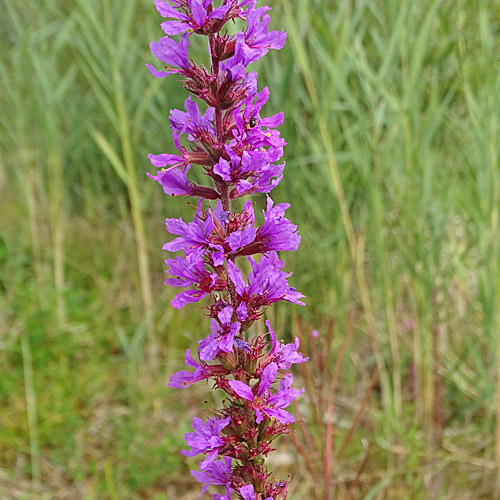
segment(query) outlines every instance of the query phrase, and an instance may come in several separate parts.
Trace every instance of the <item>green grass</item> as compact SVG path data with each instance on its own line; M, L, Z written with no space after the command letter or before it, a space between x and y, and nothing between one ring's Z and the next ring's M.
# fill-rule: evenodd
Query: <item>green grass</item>
M284 109L287 169L274 198L293 203L288 213L303 235L298 253L283 255L296 287L308 296L308 308L280 305L267 313L283 336L297 335L296 314L326 336L331 317L336 323L328 359L333 370L351 311L354 329L345 354L336 391L333 442L337 450L348 433L375 367L380 375L363 416L341 456L332 463L330 498L379 499L493 499L500 495L500 218L500 72L500 12L494 2L413 0L272 0L274 25L289 32L287 46L259 63L260 85L271 87L268 115ZM193 215L185 200L167 198L146 177L148 153L169 152L168 110L181 105L186 96L173 77L159 81L150 76L143 63L154 61L147 45L161 36L160 19L149 1L37 0L29 4L8 0L0 11L0 383L0 497L8 499L194 499L198 491L189 474L189 463L179 454L190 419L213 397L201 388L179 393L164 387L169 374L180 367L184 348L194 345L206 323L194 309L175 311L169 305L173 292L163 285L164 218ZM310 429L310 440L297 430L297 440L311 455L298 453L287 438L282 439L280 474L297 469L288 499L324 499L320 485L324 424L310 408L323 383L300 372L312 395L300 410ZM366 454L359 439L370 442L368 458L358 485L348 493ZM315 464L309 472L304 456Z

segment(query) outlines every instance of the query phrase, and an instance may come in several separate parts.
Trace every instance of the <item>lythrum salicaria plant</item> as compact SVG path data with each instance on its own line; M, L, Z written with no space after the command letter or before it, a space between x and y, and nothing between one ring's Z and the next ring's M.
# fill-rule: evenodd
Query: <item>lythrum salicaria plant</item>
M157 170L149 175L162 186L166 195L199 197L193 222L185 222L181 219L166 219L166 228L175 238L163 246L166 251L184 253L166 260L168 277L165 283L182 289L171 302L174 309L203 300L210 322L206 337L199 340L196 359L189 348L184 359L189 369L172 374L168 386L181 389L199 381L210 381L213 388L223 390L228 396L208 421L193 417L193 431L185 435L187 449L182 454L192 457L200 455L199 469L191 472L202 485L202 494L212 485L219 485L224 493L211 495L216 500L281 500L287 497L288 480L276 480L268 470L265 460L278 436L288 433L295 418L285 408L303 392L292 387L293 375L288 372L292 364L304 362L297 339L288 345L277 338L268 320L266 336L250 335L250 328L274 302L283 300L302 305L302 295L288 284L289 273L285 272L277 251L295 251L300 243L297 227L284 217L289 204L275 204L268 193L281 181L285 163L280 161L285 143L276 127L283 123L283 112L267 118L260 113L269 96L269 89L258 90L257 75L247 68L271 49L282 49L287 35L281 31L269 31L269 6L258 6L254 0L196 0L155 0L156 9L165 20L161 26L166 36L151 44L152 53L162 62L162 69L147 65L152 74L160 79L175 74L190 94L185 103L185 110L171 110L170 121L176 153L149 154L149 159ZM208 69L189 58L189 44L195 36L206 39L210 60ZM257 224L251 197L262 193L267 196L262 225ZM202 186L187 178L192 168L201 169L207 180ZM246 198L239 210L232 207L232 200ZM202 102L202 110L192 97Z

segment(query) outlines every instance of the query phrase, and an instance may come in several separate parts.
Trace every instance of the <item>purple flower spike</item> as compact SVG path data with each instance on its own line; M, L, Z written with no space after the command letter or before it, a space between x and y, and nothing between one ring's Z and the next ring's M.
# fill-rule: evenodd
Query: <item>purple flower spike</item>
M201 496L212 486L223 487L221 493L211 493L213 500L231 500L232 495L241 500L286 500L288 482L276 481L264 463L275 437L288 432L294 418L285 408L303 392L292 387L293 375L284 373L294 364L307 361L299 351L299 339L287 344L277 340L269 323L269 337L258 335L252 325L263 315L266 308L281 300L304 306L303 295L287 283L293 273L286 272L277 252L297 250L300 240L296 226L284 217L288 203L275 204L269 196L262 226L255 219L252 199L247 199L241 211L235 209L233 201L244 196L271 192L282 180L285 164L282 160L285 143L278 129L284 118L282 111L268 117L263 109L269 98L269 88L258 91L256 73L246 69L272 49L282 49L287 35L282 31L270 31L269 6L258 6L256 0L154 0L155 7L164 19L161 26L166 35L151 44L151 50L164 67L158 69L147 63L148 70L159 79L177 72L189 94L182 110L171 110L169 120L175 148L173 152L147 155L156 171L147 174L169 195L197 197L200 201L192 222L171 218L166 218L166 228L173 237L162 247L169 252L182 252L182 256L167 259L166 284L184 289L171 301L174 308L201 301L206 315L210 320L210 333L198 342L198 360L194 359L188 348L185 358L187 369L171 374L168 387L184 388L200 381L210 381L213 389L225 392L222 408L208 422L193 417L193 431L184 435L189 449L181 452L186 456L204 455L198 469L191 472L202 485ZM210 60L209 64L197 64L189 56L190 36L198 36L206 42Z

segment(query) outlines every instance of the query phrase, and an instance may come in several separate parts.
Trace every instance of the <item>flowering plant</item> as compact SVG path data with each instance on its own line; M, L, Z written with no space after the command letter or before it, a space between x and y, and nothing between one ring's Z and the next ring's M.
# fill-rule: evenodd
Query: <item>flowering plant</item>
M249 329L263 314L266 307L281 300L303 305L301 294L288 284L289 273L284 272L277 251L295 251L300 243L297 227L284 217L289 204L275 204L268 194L281 180L285 163L279 163L285 143L276 127L283 123L283 113L263 118L260 113L269 96L268 88L257 91L257 73L247 71L248 66L262 57L271 49L281 49L287 39L283 31L269 31L269 6L257 7L257 0L221 0L216 8L212 0L155 0L156 9L166 20L161 26L166 36L151 44L152 53L165 65L160 71L148 64L148 68L155 77L162 78L172 74L179 74L186 89L205 104L203 113L190 95L185 102L185 110L171 110L170 121L176 154L149 154L150 163L158 170L149 174L169 195L198 197L199 201L193 222L186 223L181 219L166 219L167 230L176 237L164 246L165 251L184 253L166 260L168 277L165 283L182 289L171 302L175 309L208 298L205 308L210 319L210 334L199 342L196 361L188 348L185 360L188 370L172 374L168 386L181 389L201 380L210 380L228 395L214 417L205 422L193 417L193 432L186 434L187 456L203 455L198 470L192 472L196 480L203 484L202 495L211 484L225 487L225 494L212 494L213 500L230 500L232 494L243 500L281 500L287 498L287 481L276 481L268 471L265 462L275 437L288 432L294 418L285 408L304 391L292 388L293 375L287 372L292 364L307 361L300 352L298 339L288 345L278 340L268 320L268 335L249 337ZM206 37L211 61L209 68L197 64L187 55L192 34ZM248 198L241 211L231 208L231 200L265 192L267 200L262 225L257 226L252 202ZM187 178L192 165L197 165L210 180L211 186L197 184ZM245 26L235 34L229 34L227 23Z

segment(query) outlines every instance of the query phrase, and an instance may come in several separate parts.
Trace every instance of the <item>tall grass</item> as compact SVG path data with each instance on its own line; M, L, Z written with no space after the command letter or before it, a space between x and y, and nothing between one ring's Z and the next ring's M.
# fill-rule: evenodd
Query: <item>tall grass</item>
M329 465L331 499L348 491L357 499L427 498L454 499L500 498L500 373L499 134L500 128L499 17L495 2L413 0L295 0L274 0L274 23L289 31L287 47L259 67L260 84L271 88L267 113L286 111L282 134L287 140L287 175L273 196L294 202L289 215L302 231L302 245L296 255L283 255L288 268L295 269L294 285L308 296L308 307L299 314L324 335L333 316L342 332L351 312L354 327L336 387L334 446L338 449L348 433L376 367L380 374L365 415L339 460ZM38 0L29 4L8 0L0 11L0 266L0 408L0 496L7 498L177 498L193 496L187 466L178 454L185 417L163 382L181 361L182 349L199 337L199 324L189 311L171 314L170 291L162 288L161 245L164 239L162 216L192 216L192 208L181 200L165 199L146 178L146 153L168 152L172 145L164 140L168 109L181 106L185 97L174 78L157 81L142 66L151 59L147 43L161 36L158 17L148 2ZM311 496L318 481L310 470L290 491L291 499ZM288 306L273 313L283 335L296 334L294 314ZM321 429L303 408L313 441L321 442ZM366 455L357 438L369 439L369 455L362 475L355 476ZM333 335L331 360L343 352L342 338ZM183 408L197 405L186 394Z

